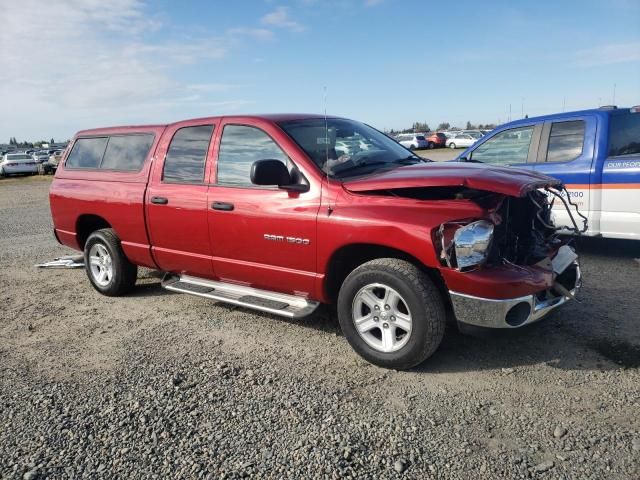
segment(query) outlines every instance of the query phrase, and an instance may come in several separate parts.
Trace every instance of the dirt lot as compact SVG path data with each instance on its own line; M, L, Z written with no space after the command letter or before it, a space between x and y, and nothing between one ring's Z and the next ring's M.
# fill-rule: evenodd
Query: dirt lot
M425 150L417 150L414 152L425 158L428 158L435 161L443 161L455 159L458 155L464 151L464 149L460 149L438 148L439 149Z
M570 303L541 323L523 330L482 338L463 336L450 328L441 349L427 362L411 372L385 371L363 362L349 348L329 308L301 321L289 321L161 290L155 272L141 271L138 290L128 298L103 298L90 287L83 270L37 270L33 264L71 252L53 240L47 197L49 179L35 178L0 180L0 478L338 478L486 478L623 479L640 478L640 264L640 243L591 240L580 242L585 283L580 303Z

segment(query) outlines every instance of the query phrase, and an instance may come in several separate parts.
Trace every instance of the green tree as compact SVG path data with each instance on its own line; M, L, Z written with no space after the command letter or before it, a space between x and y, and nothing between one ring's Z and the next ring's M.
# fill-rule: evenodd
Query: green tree
M471 122L469 121L467 121L466 126L466 130L471 130L475 128Z
M439 124L437 129L440 130L446 130L450 129L450 124L447 122L443 122Z

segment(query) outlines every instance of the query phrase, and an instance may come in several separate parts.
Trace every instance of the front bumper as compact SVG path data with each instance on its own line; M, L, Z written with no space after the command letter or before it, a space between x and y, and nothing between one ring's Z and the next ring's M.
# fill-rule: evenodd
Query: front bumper
M565 295L555 296L550 296L548 292L540 292L515 298L505 299L492 299L473 296L453 291L449 291L450 296L457 321L464 324L487 328L518 328L539 321L556 308L567 302L571 297ZM569 291L574 297L581 285L581 277L579 265L575 263L576 273L575 286Z

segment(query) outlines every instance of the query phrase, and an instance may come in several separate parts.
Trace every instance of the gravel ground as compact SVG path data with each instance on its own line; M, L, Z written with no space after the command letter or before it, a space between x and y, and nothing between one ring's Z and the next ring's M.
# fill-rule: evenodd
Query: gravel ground
M542 322L523 330L480 337L463 336L450 328L438 353L410 373L382 370L360 360L348 347L330 308L301 321L289 321L162 290L156 273L142 270L136 293L125 298L102 297L90 287L83 270L37 270L33 265L71 252L53 240L47 198L48 178L0 180L0 478L439 478L640 479L640 332L639 327L640 243L590 240L581 244L585 284L580 303L572 302Z

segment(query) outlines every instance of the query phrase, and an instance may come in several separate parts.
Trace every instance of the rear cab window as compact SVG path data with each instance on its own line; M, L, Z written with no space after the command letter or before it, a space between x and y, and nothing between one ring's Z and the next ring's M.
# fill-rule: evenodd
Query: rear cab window
M570 121L553 122L550 131L546 158L546 162L567 162L577 158L583 153L585 134L585 120L574 120Z
M214 128L213 124L184 127L176 131L169 146L164 163L162 179L163 183L173 183L202 184L204 180L205 167L208 150Z

